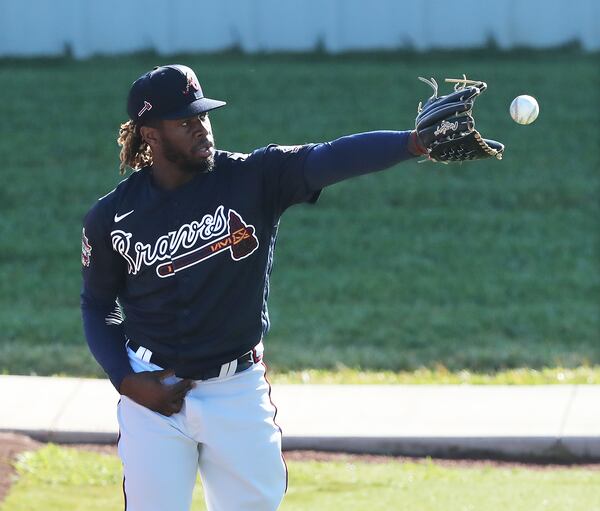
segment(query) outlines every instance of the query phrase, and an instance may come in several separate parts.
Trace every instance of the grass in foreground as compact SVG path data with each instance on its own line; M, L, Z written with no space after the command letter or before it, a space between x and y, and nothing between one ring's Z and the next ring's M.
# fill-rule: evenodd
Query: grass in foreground
M506 511L588 511L600 508L600 472L581 469L535 470L520 468L447 468L432 462L414 463L389 462L368 464L349 460L333 462L289 462L290 487L281 509L285 511L332 510L356 511L368 509L372 511L409 509L416 511ZM20 478L5 501L2 511L105 511L122 509L121 478L120 462L116 456L108 456L49 445L34 453L28 453L22 456L17 466ZM201 489L198 485L192 510L205 510Z
M229 106L214 113L212 121L219 147L245 152L270 142L286 144L330 140L344 134L377 129L410 129L418 101L431 93L415 76L469 76L487 80L489 89L476 104L478 126L484 134L508 145L504 160L449 167L408 162L392 170L351 180L327 189L316 207L292 207L282 219L271 289L270 308L273 328L265 343L273 370L335 369L339 364L368 371L413 371L443 366L453 373L493 373L515 368L582 367L600 364L600 273L598 265L598 221L600 217L598 155L586 127L594 125L600 89L595 86L599 55L564 51L554 52L390 54L265 56L213 55L171 57L195 68L208 95L228 99ZM84 344L78 308L81 217L94 201L118 183L116 131L124 116L125 95L133 78L166 58L143 55L78 62L66 60L0 61L0 89L13 99L4 104L0 135L4 182L0 195L0 372L45 374L100 375ZM524 92L539 98L541 117L531 126L516 126L506 112L513 97ZM574 83L580 84L580 93L564 96ZM35 99L21 91L36 91Z

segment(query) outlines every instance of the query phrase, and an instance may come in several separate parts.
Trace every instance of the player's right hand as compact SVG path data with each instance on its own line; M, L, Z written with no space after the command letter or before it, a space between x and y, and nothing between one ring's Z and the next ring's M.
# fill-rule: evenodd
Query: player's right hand
M133 373L125 377L122 382L119 389L121 394L133 400L137 403L149 409L166 416L170 416L180 411L183 405L186 394L195 386L194 380L184 379L172 384L166 384L162 381L175 374L170 368L158 371L146 371L137 373Z

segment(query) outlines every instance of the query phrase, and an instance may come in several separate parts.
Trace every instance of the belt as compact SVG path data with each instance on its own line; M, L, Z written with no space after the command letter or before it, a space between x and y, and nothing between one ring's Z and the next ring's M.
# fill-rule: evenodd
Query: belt
M206 380L214 378L224 378L241 372L249 368L262 360L262 341L255 348L242 355L238 358L227 363L190 374L179 374L179 371L176 375L182 378L187 378L197 380ZM132 350L138 358L146 362L152 363L165 369L173 366L172 364L160 355L138 344L131 340L128 340L125 345Z

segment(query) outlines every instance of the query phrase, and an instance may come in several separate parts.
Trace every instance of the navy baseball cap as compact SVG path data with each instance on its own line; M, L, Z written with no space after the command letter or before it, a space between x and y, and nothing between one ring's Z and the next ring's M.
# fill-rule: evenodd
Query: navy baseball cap
M176 119L189 117L224 106L226 102L205 97L195 74L191 68L183 65L168 65L157 67L141 76L133 83L128 96L127 109L129 116L135 123L142 124L148 120L169 119Z

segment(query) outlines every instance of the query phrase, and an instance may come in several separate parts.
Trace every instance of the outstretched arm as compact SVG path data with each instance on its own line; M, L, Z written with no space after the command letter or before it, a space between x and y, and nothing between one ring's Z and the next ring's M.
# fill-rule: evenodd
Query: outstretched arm
M352 177L382 170L426 152L419 142L414 131L375 131L345 136L330 142L317 144L307 157L304 169L306 181L310 188L316 190Z

